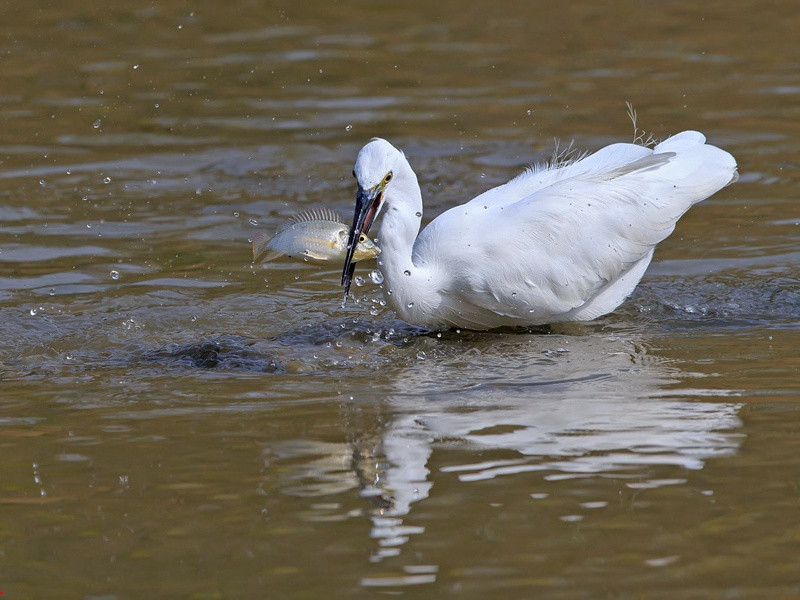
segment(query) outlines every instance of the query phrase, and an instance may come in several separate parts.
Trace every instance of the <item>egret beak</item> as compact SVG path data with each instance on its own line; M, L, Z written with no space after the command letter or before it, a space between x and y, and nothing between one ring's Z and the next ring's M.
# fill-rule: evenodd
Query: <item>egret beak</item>
M345 289L344 298L346 302L355 269L355 264L352 260L360 236L368 232L380 207L382 199L384 186L380 184L366 191L359 186L357 197L353 223L349 234L346 257L341 282Z

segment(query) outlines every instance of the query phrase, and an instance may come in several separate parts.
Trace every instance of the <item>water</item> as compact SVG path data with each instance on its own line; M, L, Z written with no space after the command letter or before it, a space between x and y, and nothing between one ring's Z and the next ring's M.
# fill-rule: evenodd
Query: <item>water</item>
M413 597L789 597L797 594L800 391L798 383L800 92L795 5L751 2L641 5L637 3L491 4L483 1L397 4L323 3L198 5L193 12L183 3L100 8L84 0L46 9L15 1L2 38L0 177L0 504L0 591L11 597L193 597L351 598L383 592ZM252 266L248 239L258 227L272 230L301 209L325 206L350 214L355 192L350 170L359 146L376 134L404 149L421 179L426 220L551 155L554 136L588 150L633 137L624 101L637 107L640 125L658 137L697 127L739 159L741 181L691 210L664 243L634 296L614 313L594 323L514 332L427 334L401 323L383 303L374 264L361 264L355 300L342 308L336 268L287 261Z

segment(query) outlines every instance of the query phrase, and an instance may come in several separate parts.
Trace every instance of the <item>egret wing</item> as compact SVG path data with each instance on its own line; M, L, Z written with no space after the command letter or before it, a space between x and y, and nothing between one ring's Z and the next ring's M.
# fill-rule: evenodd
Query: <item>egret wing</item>
M527 310L545 323L549 315L562 315L589 302L596 295L635 269L640 278L655 245L671 233L679 217L694 203L709 196L735 179L735 161L727 152L703 144L704 138L695 132L683 132L628 163L610 160L556 181L511 204L472 202L444 213L422 232L414 249L419 258L436 254L438 263L448 265L449 294L457 296L461 302L500 314L518 316ZM456 239L451 232L460 232Z
M652 154L653 150L644 146L627 143L617 143L605 147L590 155L576 160L558 161L535 165L505 184L489 190L470 201L467 205L472 204L479 206L505 206L528 197L537 191L567 179L590 175L594 173L604 173L623 166Z

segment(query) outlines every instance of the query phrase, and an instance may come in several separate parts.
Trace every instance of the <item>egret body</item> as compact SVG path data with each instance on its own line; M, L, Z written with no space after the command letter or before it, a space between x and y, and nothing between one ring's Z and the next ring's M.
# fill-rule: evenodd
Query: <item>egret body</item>
M410 324L437 329L454 327L482 330L505 326L527 326L569 321L588 321L615 310L632 292L652 259L655 245L671 234L678 219L691 207L737 179L736 162L730 154L707 143L699 131L684 131L651 148L636 144L615 143L583 158L532 168L516 178L438 216L420 232L423 204L417 177L403 153L381 138L372 139L357 155L354 172L359 187L342 282L347 296L355 265L348 260L360 235L368 232L378 213L384 212L378 238L382 250L379 263L386 300L399 317Z

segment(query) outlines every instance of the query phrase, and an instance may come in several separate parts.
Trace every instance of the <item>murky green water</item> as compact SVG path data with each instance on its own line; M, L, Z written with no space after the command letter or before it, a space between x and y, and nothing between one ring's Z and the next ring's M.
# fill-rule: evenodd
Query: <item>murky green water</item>
M614 3L441 2L437 3L142 3L116 8L80 1L43 7L11 1L0 40L0 251L0 591L8 598L350 598L385 593L424 598L785 597L800 595L800 203L800 13L792 2ZM325 205L349 214L354 198L351 163L363 142L379 134L404 149L420 177L428 218L518 173L525 165L548 156L555 136L589 150L632 138L624 101L637 106L641 125L660 137L692 127L738 158L742 180L690 211L663 245L634 296L615 313L590 324L523 333L420 333L387 311L365 265L355 301L342 308L338 269L290 262L251 266L247 238L258 228L273 229L297 210Z

